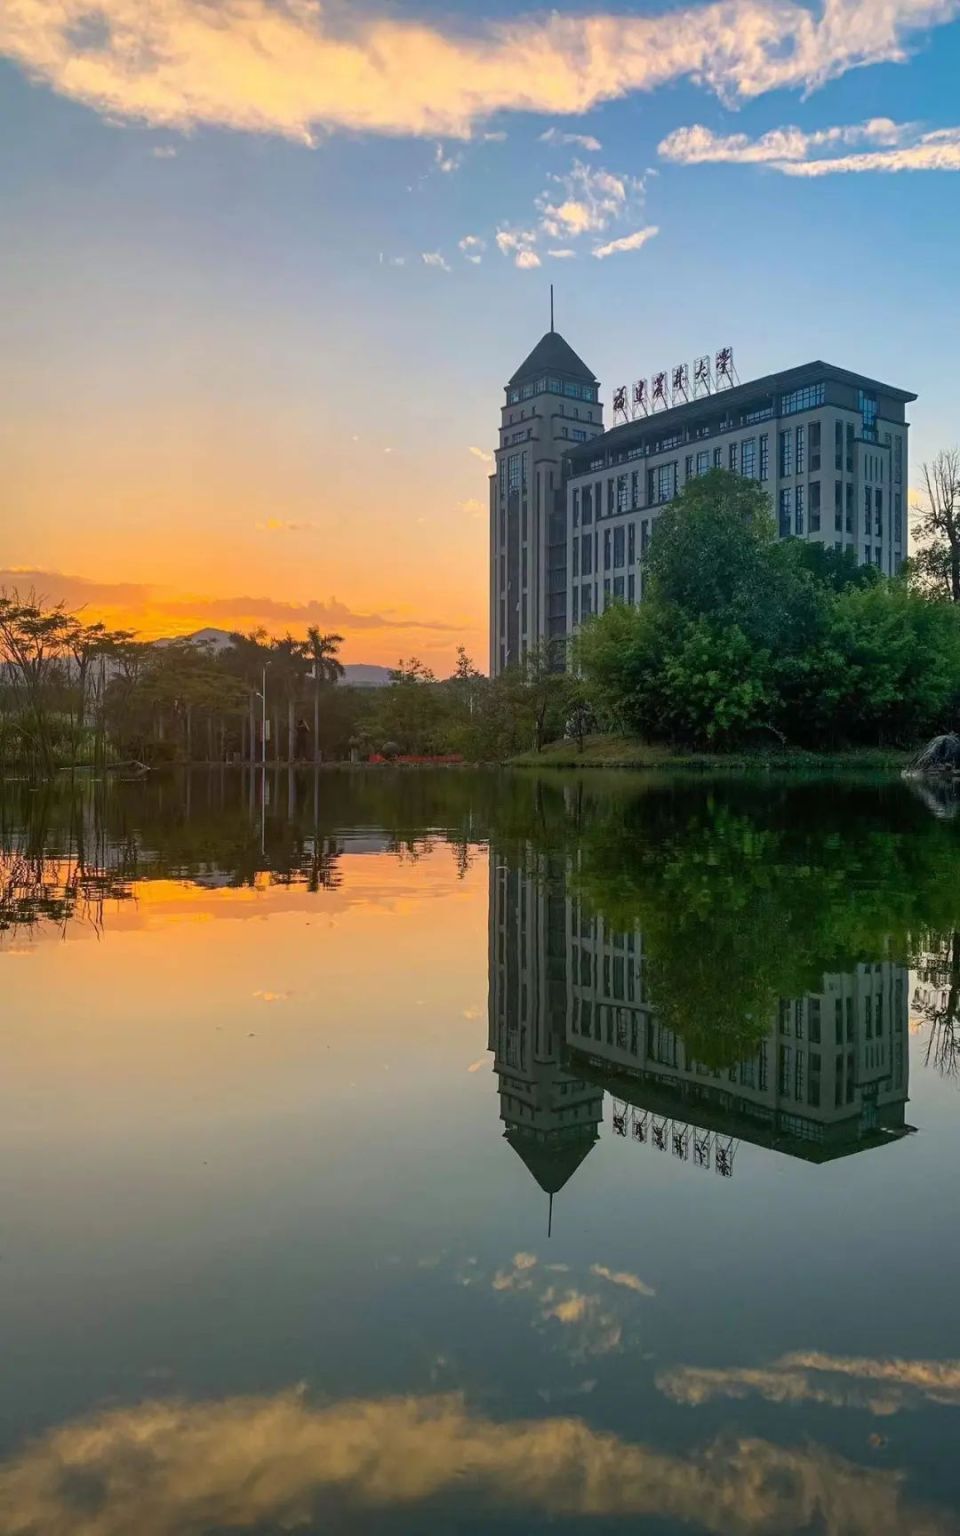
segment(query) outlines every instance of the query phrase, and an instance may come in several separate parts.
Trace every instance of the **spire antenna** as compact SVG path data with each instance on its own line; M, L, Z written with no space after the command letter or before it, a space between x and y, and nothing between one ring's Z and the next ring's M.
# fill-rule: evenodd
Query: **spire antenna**
M548 1226L547 1233L549 1239L552 1234L552 1217L553 1193L549 1192L548 1211Z
M550 332L554 333L554 286L552 282L550 285Z

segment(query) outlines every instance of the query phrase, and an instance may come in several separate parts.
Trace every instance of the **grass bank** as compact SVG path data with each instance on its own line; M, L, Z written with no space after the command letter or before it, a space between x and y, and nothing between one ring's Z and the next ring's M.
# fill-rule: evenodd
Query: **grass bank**
M510 758L510 766L565 769L603 768L657 770L731 771L848 772L900 772L914 755L911 751L863 748L834 752L815 752L774 746L723 753L693 752L622 736L600 735L586 738L581 753L575 743L566 741L549 744L539 753L531 751Z

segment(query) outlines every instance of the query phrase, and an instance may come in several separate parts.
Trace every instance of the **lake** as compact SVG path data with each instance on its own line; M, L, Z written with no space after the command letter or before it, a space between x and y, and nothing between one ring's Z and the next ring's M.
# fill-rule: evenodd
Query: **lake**
M694 1532L887 1536L960 1530L960 1223L960 827L950 803L897 782L727 780L387 770L251 777L233 771L79 787L0 785L0 1531L5 1536L197 1536L201 1533Z

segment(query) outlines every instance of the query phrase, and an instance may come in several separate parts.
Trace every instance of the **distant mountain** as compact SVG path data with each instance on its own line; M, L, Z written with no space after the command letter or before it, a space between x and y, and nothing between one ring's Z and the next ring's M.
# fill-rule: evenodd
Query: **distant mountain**
M370 664L345 664L343 681L344 685L362 688L386 687L390 680L390 671L387 667ZM206 644L215 652L219 652L230 645L229 631L214 627L206 627L182 638L200 644ZM163 645L170 642L161 640L155 643Z

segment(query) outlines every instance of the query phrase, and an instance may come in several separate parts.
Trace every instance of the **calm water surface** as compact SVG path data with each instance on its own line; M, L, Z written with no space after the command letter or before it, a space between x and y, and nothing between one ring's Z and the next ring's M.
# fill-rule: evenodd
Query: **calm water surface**
M208 1533L689 1532L887 1536L960 1530L960 1228L956 1219L960 1153L960 821L901 784L751 783L382 772L268 783L220 775L37 793L11 781L0 787L0 1525L3 1536L198 1536Z

